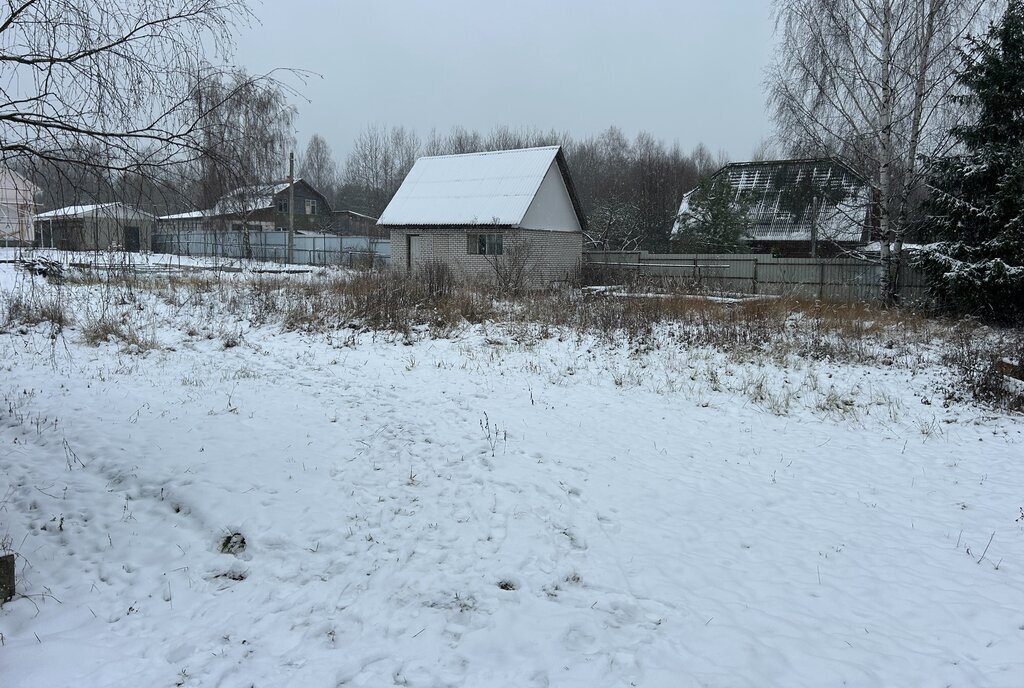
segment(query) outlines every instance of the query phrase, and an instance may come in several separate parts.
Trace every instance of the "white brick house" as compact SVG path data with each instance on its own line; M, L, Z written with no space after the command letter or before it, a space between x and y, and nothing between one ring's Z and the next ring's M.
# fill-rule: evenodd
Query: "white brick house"
M378 226L390 230L393 268L411 272L432 261L443 261L465 277L493 279L500 273L521 266L527 286L542 287L570 279L580 266L585 220L560 146L419 158L378 221Z

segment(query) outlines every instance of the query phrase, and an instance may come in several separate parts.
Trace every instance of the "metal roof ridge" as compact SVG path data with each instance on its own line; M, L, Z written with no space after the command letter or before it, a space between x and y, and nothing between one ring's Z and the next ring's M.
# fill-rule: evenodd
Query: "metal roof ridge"
M547 150L554 150L562 148L560 144L554 145L519 148L485 151L477 151L465 153L457 153L422 156L416 160L479 156L492 155Z

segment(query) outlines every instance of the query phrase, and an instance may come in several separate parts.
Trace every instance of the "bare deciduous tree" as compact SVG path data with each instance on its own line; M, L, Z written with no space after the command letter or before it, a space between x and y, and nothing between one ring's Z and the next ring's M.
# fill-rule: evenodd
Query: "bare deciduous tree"
M338 175L337 166L331 148L324 138L318 134L313 134L308 143L299 165L300 175L314 187L329 198L333 197L338 181Z
M243 0L14 0L0 9L0 153L6 163L50 161L111 170L136 171L160 167L180 158L182 151L197 149L197 115L191 98L196 76L210 74L209 61L230 56L234 28L251 18Z
M219 199L235 189L265 185L284 176L289 152L294 145L294 121L297 111L288 103L288 92L281 83L267 77L253 77L241 69L209 76L196 84L192 93L193 112L196 119L194 147L198 171L199 190L198 203L201 208L210 208Z
M403 127L393 127L390 131L378 124L366 128L359 134L347 159L344 180L346 187L353 189L360 197L360 210L376 216L380 215L419 155L421 148L420 140L416 133Z
M612 251L618 250L631 251L638 249L644 237L644 228L639 209L636 204L625 199L612 197L602 199L594 204L588 218L588 229L584 236L588 247L599 250Z
M188 166L196 189L195 201L200 209L212 209L215 217L214 233L226 230L242 230L243 254L251 257L250 231L254 228L251 217L274 199L274 183L284 178L289 152L294 144L294 127L295 109L288 101L288 90L279 82L269 77L253 77L241 69L212 75L196 84L192 96L196 121L195 160Z
M802 154L836 155L868 179L878 201L878 232L881 245L880 296L887 301L894 301L898 285L898 268L912 201L924 181L921 158L945 153L950 144L948 133L950 101L947 97L954 85L961 41L976 22L987 0L776 0L775 13L779 47L766 87L782 141L796 142Z

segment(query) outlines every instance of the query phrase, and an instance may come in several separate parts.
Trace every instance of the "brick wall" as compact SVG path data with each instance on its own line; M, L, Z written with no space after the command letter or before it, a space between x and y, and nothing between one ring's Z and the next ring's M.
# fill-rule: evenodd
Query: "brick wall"
M467 233L485 233L487 229L482 227L471 229L428 229L396 228L391 230L391 266L402 271L408 270L408 235L418 235L424 238L424 260L438 260L449 264L462 276L469 279L494 280L496 272L493 262L497 259L507 265L509 261L523 260L530 286L541 288L563 281L575 274L582 257L582 233L568 232L513 229L498 230L503 236L503 256L486 256L470 254L467 247Z

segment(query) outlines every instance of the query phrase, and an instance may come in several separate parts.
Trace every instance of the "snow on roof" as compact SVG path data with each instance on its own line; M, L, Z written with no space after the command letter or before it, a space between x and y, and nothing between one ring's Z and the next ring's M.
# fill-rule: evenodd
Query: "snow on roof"
M226 194L215 203L214 211L218 214L224 214L250 212L272 207L274 203L274 197L289 188L289 182L284 181L261 185L252 185L235 189ZM301 178L295 178L295 183L300 182Z
M198 219L203 218L210 215L212 211L206 210L195 210L197 211L192 211L166 215L157 217L158 220Z
M332 212L336 214L345 214L369 220L376 222L378 218L351 210L337 210Z
M36 219L52 219L60 217L80 217L94 212L97 210L113 204L91 204L87 205L81 205L69 206L41 213L36 215Z
M559 145L535 148L419 158L378 221L378 225L402 226L475 225L517 226L521 223L541 185L546 173L560 151Z
M922 251L930 245L926 244L907 243L903 243L901 249L909 253ZM876 241L865 244L860 250L865 253L879 253L881 250L881 242Z
M150 214L119 202L68 206L35 215L35 220L82 218L99 216L106 217L152 217Z

